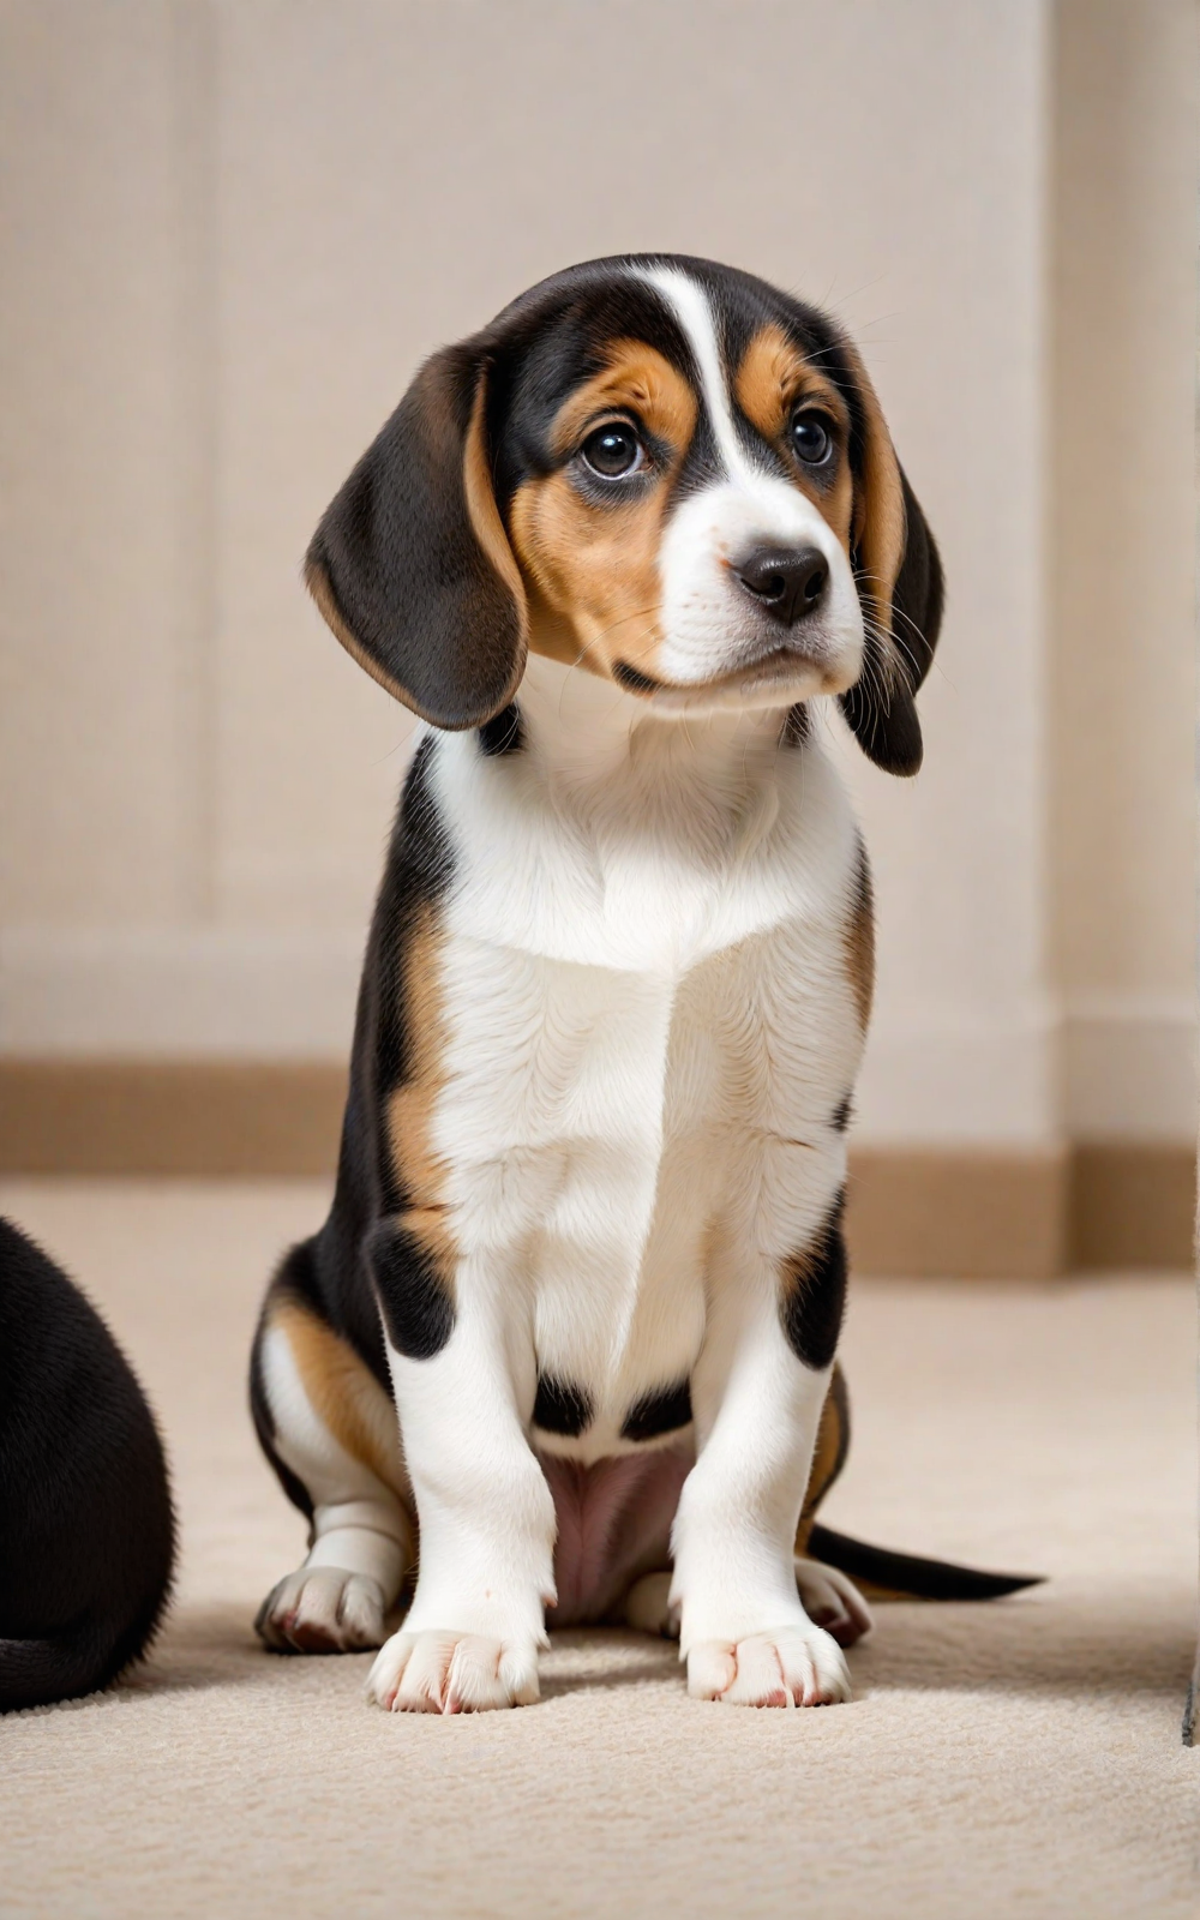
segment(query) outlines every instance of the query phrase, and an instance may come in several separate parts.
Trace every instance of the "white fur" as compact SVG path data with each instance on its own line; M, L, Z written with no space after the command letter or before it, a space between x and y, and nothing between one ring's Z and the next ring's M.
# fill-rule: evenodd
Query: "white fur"
M590 1461L628 1449L619 1427L638 1396L692 1378L697 1456L676 1521L674 1602L705 1693L720 1649L763 1634L796 1634L813 1649L816 1697L841 1697L842 1657L806 1616L797 1593L791 1550L829 1375L803 1367L786 1343L779 1316L780 1264L819 1231L844 1177L844 1142L832 1115L854 1080L861 1042L843 942L858 840L848 802L822 750L780 746L781 714L716 715L684 727L594 677L533 658L520 694L527 746L521 755L489 760L471 735L438 738L429 779L455 855L441 984L448 1043L434 1125L457 1247L456 1324L446 1348L431 1360L389 1359L421 1525L420 1581L402 1641L381 1657L372 1690L389 1705L446 1705L457 1634L528 1689L552 1581L553 1507L527 1438L538 1371L587 1390L597 1413L578 1440L539 1434L538 1445Z

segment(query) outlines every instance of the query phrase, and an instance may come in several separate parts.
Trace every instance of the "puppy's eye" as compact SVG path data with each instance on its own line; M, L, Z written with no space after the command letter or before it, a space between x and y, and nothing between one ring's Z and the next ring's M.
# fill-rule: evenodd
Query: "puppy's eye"
M809 465L821 465L828 459L833 447L833 436L826 421L820 414L809 411L798 413L793 420L791 434L794 450L801 461Z
M581 450L584 461L593 472L606 479L623 478L639 470L644 463L645 457L643 446L634 428L625 422L618 421L609 423L595 430L584 442Z

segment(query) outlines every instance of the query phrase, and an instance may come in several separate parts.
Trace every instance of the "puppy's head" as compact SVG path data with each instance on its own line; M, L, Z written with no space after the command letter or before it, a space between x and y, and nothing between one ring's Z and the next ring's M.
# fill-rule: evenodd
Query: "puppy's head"
M937 551L899 464L859 354L829 319L750 276L708 263L666 255L597 261L553 277L517 300L481 333L430 358L323 518L308 553L307 580L332 629L370 674L423 717L449 730L480 726L513 699L530 647L612 680L665 715L734 707L788 708L817 693L835 694L866 753L891 772L913 773L921 761L921 737L913 697L927 671L940 625L942 590Z

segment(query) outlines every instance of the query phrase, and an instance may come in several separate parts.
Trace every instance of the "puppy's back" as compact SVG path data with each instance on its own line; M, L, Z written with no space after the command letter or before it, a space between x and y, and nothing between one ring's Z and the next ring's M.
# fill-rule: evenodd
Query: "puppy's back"
M151 1413L132 1371L100 1317L61 1269L12 1224L0 1218L0 1712L89 1693L105 1685L143 1651L158 1624L168 1595L175 1549L174 1523L164 1455Z

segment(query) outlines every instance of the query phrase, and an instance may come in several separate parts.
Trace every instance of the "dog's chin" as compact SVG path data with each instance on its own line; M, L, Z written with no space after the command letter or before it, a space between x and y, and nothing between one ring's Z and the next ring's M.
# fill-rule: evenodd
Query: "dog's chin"
M707 712L762 711L784 709L818 696L831 696L845 691L856 681L860 662L844 664L782 646L750 662L742 663L709 679L689 685L679 683L661 684L648 694L649 703L658 711L690 718Z

